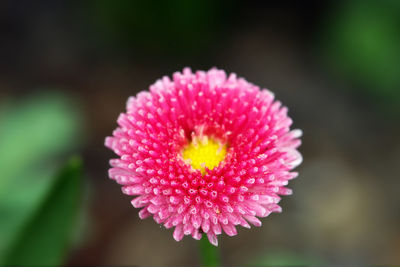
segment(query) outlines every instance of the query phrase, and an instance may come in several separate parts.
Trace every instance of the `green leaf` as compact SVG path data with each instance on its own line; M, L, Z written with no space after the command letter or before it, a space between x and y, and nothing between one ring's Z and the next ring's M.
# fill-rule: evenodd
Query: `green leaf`
M79 118L71 104L63 95L52 93L46 93L27 99L8 108L11 103L1 103L6 106L1 114L0 121L0 165L4 179L0 179L0 197L7 189L5 184L15 182L8 178L24 170L24 168L55 154L60 151L67 149L74 140L79 124Z
M72 158L61 171L56 178L48 195L38 211L22 232L20 236L12 247L12 252L6 257L5 266L58 266L63 262L68 246L70 242L71 234L76 223L81 194L82 174L82 161L78 158Z
M77 136L79 128L79 117L76 111L76 107L72 108L71 102L63 95L52 93L45 93L21 100L16 103L2 101L0 108L0 216L0 265L7 252L23 228L34 215L48 193L54 181L54 177L60 165L60 159L64 158L65 153L71 151L77 146Z

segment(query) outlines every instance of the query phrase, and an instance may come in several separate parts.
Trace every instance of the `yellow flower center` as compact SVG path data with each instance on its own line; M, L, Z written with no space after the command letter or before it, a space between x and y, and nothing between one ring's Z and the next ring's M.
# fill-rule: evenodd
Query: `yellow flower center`
M226 144L222 144L222 143L206 136L200 138L195 137L190 144L187 145L183 150L182 154L185 161L189 163L195 169L200 170L203 174L205 171L205 167L211 170L219 165L221 161L223 161L226 155L227 150L226 148Z

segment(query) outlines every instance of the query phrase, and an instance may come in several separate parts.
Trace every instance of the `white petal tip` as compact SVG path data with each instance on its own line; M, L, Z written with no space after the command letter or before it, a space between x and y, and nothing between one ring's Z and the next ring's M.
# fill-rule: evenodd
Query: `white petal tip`
M215 246L218 246L218 240L216 236L216 235L213 234L209 232L207 235L208 238L210 243Z

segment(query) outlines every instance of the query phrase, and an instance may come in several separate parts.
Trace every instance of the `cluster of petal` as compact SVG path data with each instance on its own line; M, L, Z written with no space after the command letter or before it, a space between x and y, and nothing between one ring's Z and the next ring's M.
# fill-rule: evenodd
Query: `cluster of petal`
M292 121L287 115L287 108L281 105L270 91L260 88L233 74L227 76L224 71L216 69L193 72L187 68L181 73L175 72L172 79L164 77L151 86L149 92L141 92L135 97L128 98L126 113L122 113L117 120L119 127L113 132L113 136L106 138L105 145L116 153L119 158L109 161L112 167L109 171L109 176L122 186L123 193L137 196L131 201L134 208L141 208L139 215L142 219L152 216L157 223L162 224L167 228L174 228L173 238L178 241L187 235L199 240L205 233L212 244L218 245L217 236L224 232L230 236L236 235L238 225L248 228L252 225L261 227L261 222L258 218L267 216L273 212L281 212L281 208L278 204L281 195L291 195L291 190L285 187L298 173L290 171L302 162L302 158L297 148L300 144L301 130L290 130ZM182 157L182 149L189 144L192 137L202 135L214 137L227 144L227 153L225 158L217 167L203 171L193 169Z

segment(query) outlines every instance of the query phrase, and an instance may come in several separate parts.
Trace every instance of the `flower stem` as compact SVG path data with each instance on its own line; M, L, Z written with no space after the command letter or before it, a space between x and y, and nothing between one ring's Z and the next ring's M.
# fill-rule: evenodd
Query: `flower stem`
M220 264L219 249L211 244L210 243L207 238L207 236L203 236L201 240L200 241L200 245L199 250L200 248L200 254L202 262L202 266L205 267L218 267L222 266Z

